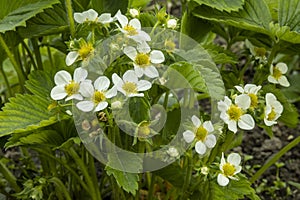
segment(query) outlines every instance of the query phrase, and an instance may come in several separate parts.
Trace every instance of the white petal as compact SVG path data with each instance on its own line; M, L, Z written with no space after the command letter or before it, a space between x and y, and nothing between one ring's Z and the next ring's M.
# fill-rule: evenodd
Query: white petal
M106 77L105 76L101 76L97 78L94 83L95 89L99 91L106 91L108 88L110 84L110 80Z
M201 124L202 124L200 120L197 116L193 115L191 119L192 121L194 126L198 128Z
M224 103L229 107L232 103L231 99L229 97L225 96L224 99Z
M68 72L64 70L57 72L54 77L54 81L56 85L64 85L69 84L72 79L71 75Z
M244 93L244 89L240 86L234 86L240 93Z
M129 25L133 27L138 30L142 29L141 28L141 24L139 20L135 18L129 21Z
M132 36L128 36L128 37L133 39L134 40L139 43L142 43L146 41L151 41L151 38L150 37L146 32L142 31L138 31L138 34Z
M77 51L72 51L67 54L66 59L65 61L67 66L69 66L73 64L75 62L79 55Z
M124 27L128 24L128 19L125 15L121 14L121 12L119 9L117 13L116 12L115 18L117 18L117 19L123 28Z
M52 99L56 100L60 100L66 97L67 95L67 93L65 91L64 86L56 86L51 90L51 94L50 95Z
M144 97L144 94L142 93L132 93L134 94L129 94L128 97Z
M215 131L214 130L214 128L211 122L212 121L206 121L203 123L203 127L209 132Z
M201 155L205 154L206 150L207 149L205 144L200 141L198 141L195 146L195 149L197 153Z
M141 53L148 53L152 50L151 49L147 42L146 41L142 41L144 42L139 43L137 47L137 50Z
M273 66L273 63L270 67L270 74L273 75L274 64Z
M267 115L264 119L264 121L265 125L270 126L275 125L273 124L277 124L277 122L275 121L271 121L267 120Z
M118 87L122 87L122 86L124 83L122 79L115 73L112 75L112 80L115 86L116 85Z
M87 19L87 20L91 21L95 21L98 16L98 14L95 10L91 9L88 9L90 10L83 12L83 14Z
M151 88L152 86L152 84L148 81L144 80L140 80L139 82L138 80L137 86L137 90L140 91L145 91Z
M81 13L74 13L74 20L78 23L83 23L85 20L85 18L83 14Z
M250 99L249 95L245 94L240 94L242 95L238 95L235 99L235 104L236 104L241 108L245 110L246 110L250 107L251 103L251 97Z
M133 61L135 61L137 54L137 52L135 48L131 46L126 46L123 51L124 51L124 55L125 54Z
M142 77L144 73L144 69L142 68L138 65L137 66L134 62L133 66L134 64L134 70L138 78Z
M157 64L164 62L165 60L164 54L160 51L156 50L152 50L154 51L151 51L150 55L150 59L152 63Z
M159 76L159 74L157 70L154 66L151 65L151 66L146 67L144 71L144 74L150 78L155 78Z
M255 124L255 122L253 118L250 114L245 114L241 116L239 122L238 120L238 125L241 129L248 130L252 130L254 128Z
M285 87L289 87L290 85L290 84L287 79L286 76L281 76L278 80L279 84Z
M218 174L217 181L220 186L224 186L228 185L229 181L229 179L225 176L222 174Z
M219 101L218 104L218 110L221 112L227 112L229 106L223 101Z
M138 78L134 71L133 70L129 70L125 72L123 76L123 79L126 83L126 81L129 82L137 83L138 82Z
M213 148L216 144L216 139L215 135L211 134L210 134L206 137L206 141L204 142L205 144L208 148Z
M239 154L235 153L230 153L227 158L227 161L232 164L236 166L240 165L241 160L241 156Z
M105 102L100 102L96 107L94 111L95 112L105 109L108 105L108 103L104 101Z
M225 163L226 165L226 160L225 159L223 151L222 154L220 164L220 169L223 173L223 168L222 168Z
M228 129L233 132L236 133L237 131L237 125L236 121L232 120L229 120L228 123Z
M235 170L234 175L241 172L242 168L241 166L235 166L236 172Z
M113 20L113 18L112 18L110 13L105 13L101 14L98 18L98 22L102 23L103 24L111 23Z
M94 103L91 101L80 101L82 102L78 102L76 105L76 107L80 110L84 112L88 112L92 111L94 107Z
M87 97L89 98L93 96L95 90L94 89L93 85L89 82L84 82L80 84L79 94L80 93L83 95L81 96Z
M281 62L279 63L277 63L276 66L281 72L283 74L285 74L287 72L288 68L286 64Z
M184 140L188 143L190 143L194 140L195 136L195 135L192 131L188 130L184 132L183 135Z
M79 100L83 100L83 97L79 94L74 94L70 96L69 96L64 100L67 101L74 99Z
M272 93L267 93L266 96L266 104L268 105L272 105L274 101L275 103L277 100L276 96Z
M279 82L271 75L268 76L268 81L271 83L277 84Z
M117 95L117 89L115 86L113 87L105 93L105 97L107 98L111 98Z
M88 74L87 70L80 67L81 68L76 68L74 72L74 81L78 83L85 80L87 78Z

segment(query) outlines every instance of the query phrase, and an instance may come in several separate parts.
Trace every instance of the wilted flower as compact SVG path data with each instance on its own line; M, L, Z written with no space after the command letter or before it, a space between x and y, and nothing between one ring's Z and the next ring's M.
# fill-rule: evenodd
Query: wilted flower
M121 13L120 9L116 14L115 17L121 25L121 27L119 27L121 32L125 33L128 38L131 38L137 42L141 43L139 42L151 41L151 39L149 35L145 32L141 30L141 24L139 20L135 18L128 21L128 19L125 15L121 14Z
M254 108L257 107L258 101L257 93L261 88L263 86L257 86L253 84L246 84L244 87L244 88L240 86L235 86L235 87L239 92L243 94L247 94L250 98L251 102L250 104L250 107Z
M289 87L290 85L287 79L284 75L286 73L288 69L287 65L285 63L279 62L281 63L277 63L274 67L274 65L271 65L270 70L270 75L268 77L268 81L275 84L279 84L285 87Z
M202 155L206 153L207 148L212 148L214 147L216 143L216 139L215 135L211 134L208 134L214 131L213 125L212 125L211 121L206 121L202 123L201 122L199 118L197 116L193 115L191 119L193 123L194 127L194 131L188 130L183 133L183 137L186 142L189 143L193 142L195 140L197 141L195 145L195 149L198 154Z
M80 93L85 97L89 99L89 100L82 101L77 103L76 105L81 111L88 112L92 111L94 108L94 112L96 112L104 109L108 106L108 102L105 100L113 97L117 95L117 90L114 88L108 90L110 83L109 79L108 78L104 76L99 76L94 83L94 87L91 83L83 83L81 86Z
M146 43L142 43L142 44L138 46L138 52L134 47L128 46L124 48L124 52L134 63L133 62L135 72L138 77L142 77L143 75L144 74L150 78L154 78L159 76L159 74L157 70L154 65L154 64L158 64L163 63L165 59L164 55L161 51L155 50L151 50Z
M113 82L117 89L119 91L123 94L128 97L135 97L133 96L141 97L145 95L142 93L138 93L141 91L145 91L151 88L153 86L152 85L149 81L143 80L138 80L138 78L134 71L133 70L129 70L125 72L122 78L124 79L121 79L115 72L112 76L112 78Z
M267 93L266 96L266 104L264 116L264 122L267 126L271 126L277 123L276 120L280 117L282 112L283 112L283 107L279 101L277 99L275 95L271 93Z
M91 22L97 23L106 24L113 22L114 18L112 18L110 13L105 13L101 14L98 18L98 13L94 10L92 9L90 9L81 13L77 13L79 12L74 13L74 18L76 22L82 24L82 23Z
M241 158L239 154L235 153L231 153L227 158L227 163L224 157L224 153L222 153L222 159L221 157L220 167L221 173L218 174L217 181L220 186L224 186L228 185L229 181L229 179L238 180L234 175L235 175L241 171L242 167L240 166Z
M246 114L246 110L250 107L251 102L249 96L245 94L240 94L242 95L238 95L235 99L235 104L233 104L231 100L226 96L225 97L224 101L222 101L218 102L218 108L221 113L220 116L223 121L228 125L229 130L230 130L235 133L237 132L237 125L242 129L246 130L250 130L254 128L255 124L254 120L250 114Z
M85 82L90 82L90 80L86 80L88 74L87 70L81 68L77 68L74 72L74 79L72 79L72 77L69 72L68 72L64 70L57 72L54 77L54 81L56 85L51 91L51 98L55 100L60 100L65 98L67 96L66 101L73 99L82 100L83 98L79 92L81 84Z

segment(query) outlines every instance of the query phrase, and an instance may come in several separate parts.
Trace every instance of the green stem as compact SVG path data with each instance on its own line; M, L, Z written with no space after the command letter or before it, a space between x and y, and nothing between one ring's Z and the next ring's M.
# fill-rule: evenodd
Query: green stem
M36 38L32 38L31 40L33 47L34 52L37 63L37 66L39 70L43 70L43 65L41 56L38 43Z
M277 42L273 47L271 51L270 55L268 59L267 66L269 67L272 63L277 52L277 47L278 49L279 45Z
M37 70L37 66L34 59L32 54L31 51L27 45L23 40L21 43L23 47L26 51L29 57L30 58L34 69Z
M268 160L267 161L255 174L251 177L250 182L253 183L263 174L266 170L278 160L287 152L294 147L299 144L300 140L300 136L299 136L296 138L288 144L273 156Z
M184 161L184 166L186 169L186 174L185 172L186 176L183 184L182 190L182 193L183 199L188 199L187 196L188 198L187 190L191 180L193 167L192 156L192 152L191 150L187 153L189 154L185 156Z
M152 175L150 183L150 185L148 193L148 200L152 200L153 199L153 195L155 182L156 177L153 173Z
M89 167L91 174L92 182L93 180L94 184L98 186L95 191L97 196L99 197L99 200L103 199L101 197L101 196L99 188L97 176L96 172L94 159L91 154L87 152L89 160L88 163L89 163Z
M11 90L9 82L4 71L3 66L1 63L0 68L0 72L2 75L3 76L7 91L8 91L8 98L13 96L12 90Z
M18 185L16 181L17 180L16 178L9 170L2 162L0 159L0 172L10 184L13 189L17 192L20 192L21 190L21 189Z
M2 36L2 34L0 34L0 44L3 48L11 62L14 67L15 70L17 74L19 79L19 83L22 89L22 91L25 91L24 84L25 86L25 77L22 71L20 66L18 64L15 58L14 59L14 54L12 53L7 45L4 40Z
M70 200L72 199L69 193L69 192L63 183L60 179L56 177L53 177L49 179L49 182L53 183L56 187L57 189L61 191L61 193L65 195L66 200Z
M75 23L73 17L73 13L72 4L71 0L65 0L65 2L67 10L68 18L70 25L70 31L72 38L75 38Z

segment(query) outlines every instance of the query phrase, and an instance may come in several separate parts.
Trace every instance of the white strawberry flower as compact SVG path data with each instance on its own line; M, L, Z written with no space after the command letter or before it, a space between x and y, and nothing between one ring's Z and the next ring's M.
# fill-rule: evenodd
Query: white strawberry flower
M233 177L242 170L242 169L241 165L240 167L241 159L240 155L236 153L231 153L227 158L227 162L224 157L224 153L222 151L222 156L220 164L220 167L221 173L218 174L217 181L220 186L224 186L228 185L229 181L229 179L236 180L239 178Z
M153 86L152 85L149 81L143 80L138 80L138 78L134 71L133 70L129 70L124 73L122 78L120 78L115 72L112 76L112 80L118 91L119 91L123 94L128 97L142 97L145 95L142 93L138 93L144 91L145 91L151 88Z
M253 117L249 114L246 114L246 110L250 107L251 103L249 96L245 94L240 94L242 95L238 95L235 99L235 104L233 104L231 100L226 96L225 95L224 101L219 101L218 104L218 110L221 112L220 117L228 126L229 130L235 133L237 132L237 126L242 129L246 130L250 130L254 128L255 124Z
M287 71L288 69L287 65L285 63L279 62L281 63L277 63L274 67L274 65L271 65L270 70L270 75L268 77L268 81L275 84L279 84L285 87L289 87L290 85L290 84L287 79L284 75Z
M121 13L120 9L116 14L115 17L118 21L120 23L121 27L119 27L120 31L124 33L128 38L132 38L134 40L139 43L147 41L151 41L151 39L149 35L145 32L141 30L141 24L139 20L135 18L129 21L127 17Z
M76 105L78 109L85 112L89 112L93 110L96 112L102 110L103 110L108 106L108 102L106 100L113 97L117 95L117 91L114 87L109 90L108 89L110 85L110 82L108 78L104 76L99 76L95 81L93 86L90 82L86 82L81 84L80 93L85 97L89 99L87 100L78 102Z
M235 86L235 87L239 92L243 94L247 94L249 97L251 102L250 107L254 108L257 107L258 103L258 99L257 94L259 90L260 90L262 86L257 86L254 84L246 84L244 87L244 88L240 86Z
M97 23L106 24L110 23L114 21L114 18L112 18L110 13L105 13L101 14L98 18L98 13L94 10L92 9L90 9L81 13L78 12L74 13L74 18L76 22L81 24L87 22L92 22Z
M66 98L64 97L68 97L65 100L67 101L73 99L82 100L83 98L79 91L82 83L89 82L90 82L90 80L86 80L88 74L87 70L86 70L82 68L76 68L74 72L74 79L72 79L72 77L69 72L68 72L64 70L57 72L54 77L54 81L56 85L51 91L50 97L55 100L60 100Z
M215 135L209 133L214 132L214 128L211 122L212 121L206 121L202 123L201 122L199 118L197 116L193 115L191 119L193 123L194 127L193 131L189 130L188 130L183 133L183 137L186 142L189 143L194 142L192 141L196 140L195 149L198 154L203 155L205 154L208 148L210 149L214 147L216 144L216 139Z
M155 66L153 65L158 64L159 64L165 61L165 59L164 55L161 51L155 50L151 50L149 46L145 43L140 43L142 44L138 45L137 49L131 46L127 46L124 48L124 52L133 62L135 72L138 77L142 77L144 74L148 77L150 78L154 78L159 76L159 74Z
M277 99L275 95L271 93L267 93L266 96L266 105L264 115L264 122L267 126L271 126L278 123L275 121L280 117L283 111L283 107L279 101Z
M79 49L74 50L68 53L65 60L67 66L69 66L71 65L78 60L82 60L85 61L89 59L94 53L94 49L93 44L82 39L79 40L79 45L80 45Z

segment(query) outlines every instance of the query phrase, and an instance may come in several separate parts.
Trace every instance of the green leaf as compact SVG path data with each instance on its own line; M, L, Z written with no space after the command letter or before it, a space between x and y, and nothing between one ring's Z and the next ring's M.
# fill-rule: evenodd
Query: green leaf
M93 0L91 2L93 10L94 9L99 13L105 12L108 13L112 13L113 16L119 9L124 15L127 11L128 4L128 0Z
M21 26L26 26L26 21L39 13L43 12L44 9L49 8L54 4L60 3L60 1L58 0L47 0L41 1L35 2L37 1L31 1L35 3L30 3L32 2L26 0L27 4L22 4L22 6L18 7L17 6L17 2L21 2L19 1L15 1L5 0L5 2L2 1L1 4L11 4L15 5L16 9L11 9L9 13L0 21L0 32L4 33L5 32L11 30L15 30L16 27ZM3 8L0 9L1 10L3 10Z
M139 177L137 173L132 173L126 172L129 170L127 169L132 169L133 172L142 168L142 160L140 159L136 159L140 157L134 156L130 158L126 159L122 158L121 160L120 157L122 157L122 152L117 152L119 153L109 153L108 158L109 162L107 164L105 168L107 174L109 175L113 175L117 182L119 186L123 188L126 191L135 195L137 190L138 190L138 185ZM109 167L114 165L114 168ZM118 169L113 169L116 168Z
M57 4L59 5L54 5L53 8L46 9L45 11L30 19L26 22L26 27L18 27L17 31L18 31L23 38L39 37L41 36L55 34L63 33L69 31L69 26L67 16L65 9L62 4Z
M234 64L238 63L238 60L235 54L234 54L230 51L226 50L222 47L217 45L211 44L207 45L203 45L203 47L207 50L209 54L212 58L215 63L218 64L225 64L229 63Z
M271 33L278 39L282 40L295 44L299 44L300 42L300 33L293 31L290 30L290 27L286 26L282 26L281 28L277 22L276 24L272 23L270 23L270 25Z
M252 0L245 0L245 3L242 10L241 8L239 11L227 12L226 11L222 12L216 9L203 5L197 7L193 10L193 14L198 17L209 20L226 23L226 24L238 27L238 28L250 30L267 34L269 34L269 23L271 22L272 18L270 13L268 7L264 1Z
M153 172L153 174L160 176L162 178L170 183L175 187L181 188L183 185L185 177L184 170L177 164L173 164Z
M10 102L5 104L1 113L0 111L0 137L14 133L24 132L33 130L38 129L42 127L48 126L57 122L56 118L50 113L47 109L49 102L45 98L37 97L39 96L24 94L26 95L18 94L17 93L16 97L10 98Z
M130 116L133 121L138 124L139 123L146 120L147 121L151 120L150 119L150 106L148 102L145 98L141 97L134 97L129 99L129 110Z
M245 0L211 0L193 0L196 2L201 5L202 4L203 4L210 7L214 8L221 11L225 11L229 12L234 11L238 11L238 10L243 8L243 5Z
M289 26L291 31L296 31L300 32L300 1L298 0L288 0L290 1L283 0L279 0L279 8L278 21L281 27L282 26Z
M300 101L300 83L299 74L295 74L288 76L288 79L290 83L290 87L286 88L282 88L282 91L285 96L286 96L290 103L294 103L298 101Z
M277 0L265 0L265 1L269 8L273 21L277 21L278 19L278 9L279 1Z
M129 0L129 2L128 7L133 8L142 8L146 6L152 1L150 0Z

